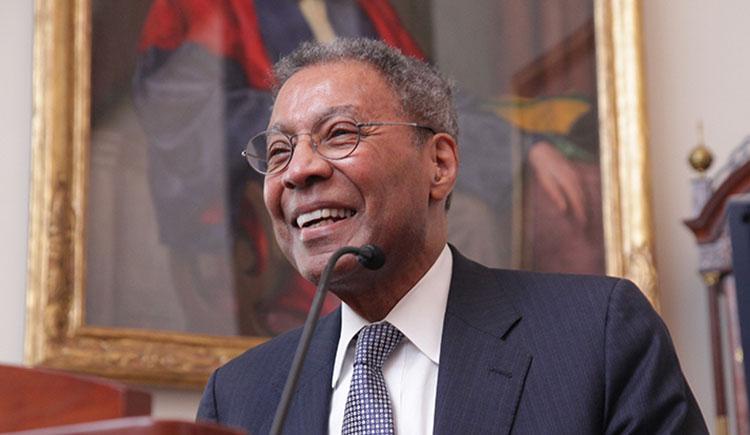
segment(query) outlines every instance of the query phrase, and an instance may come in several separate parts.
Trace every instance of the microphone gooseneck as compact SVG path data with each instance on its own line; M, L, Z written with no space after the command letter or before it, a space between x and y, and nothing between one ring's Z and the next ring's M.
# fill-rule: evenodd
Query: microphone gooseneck
M385 256L381 248L371 244L367 244L359 248L349 246L340 248L331 255L322 274L294 356L291 368L275 414L270 433L272 435L280 434L289 408L311 339L319 318L330 276L336 263L345 254L355 254L359 263L364 267L371 270L377 270L385 264Z

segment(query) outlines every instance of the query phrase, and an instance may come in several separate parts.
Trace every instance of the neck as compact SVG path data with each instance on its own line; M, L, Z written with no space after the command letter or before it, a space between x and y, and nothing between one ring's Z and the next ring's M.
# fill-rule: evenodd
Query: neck
M340 283L331 286L331 290L345 303L357 313L369 322L375 322L384 319L393 308L419 281L436 261L446 243L444 239L423 251L423 255L416 256L410 261L404 258L389 258L382 270L374 271L368 271L357 276L356 282Z

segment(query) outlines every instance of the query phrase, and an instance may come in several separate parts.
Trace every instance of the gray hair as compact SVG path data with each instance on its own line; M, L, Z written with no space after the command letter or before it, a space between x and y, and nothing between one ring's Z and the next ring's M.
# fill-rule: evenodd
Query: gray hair
M326 44L315 42L305 42L294 51L280 60L274 67L275 84L273 90L274 99L283 84L293 75L305 67L348 60L363 62L373 67L378 71L399 97L402 111L415 122L427 125L437 132L443 132L458 137L458 123L452 96L453 92L453 83L447 79L434 67L420 60L405 55L400 51L377 40L362 38L342 38Z

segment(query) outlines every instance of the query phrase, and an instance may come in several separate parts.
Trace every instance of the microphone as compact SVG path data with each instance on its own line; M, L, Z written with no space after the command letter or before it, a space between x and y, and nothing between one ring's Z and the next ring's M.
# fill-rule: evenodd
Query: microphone
M380 247L370 244L366 244L360 248L357 257L358 262L364 267L371 270L376 270L382 267L385 262L385 255Z
M385 256L381 248L371 244L366 244L359 248L347 246L341 248L334 252L328 261L322 274L294 356L291 368L275 414L270 433L272 435L280 435L288 410L314 330L318 321L330 276L338 260L347 253L356 255L358 262L364 267L371 270L377 270L385 264Z

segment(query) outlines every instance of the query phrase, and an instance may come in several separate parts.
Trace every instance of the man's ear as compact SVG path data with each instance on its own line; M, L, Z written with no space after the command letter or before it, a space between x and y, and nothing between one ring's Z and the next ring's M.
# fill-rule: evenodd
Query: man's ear
M433 170L430 194L433 201L438 201L445 200L453 189L457 178L459 162L457 143L454 137L446 133L439 133L432 136L430 143L430 147L432 152Z

